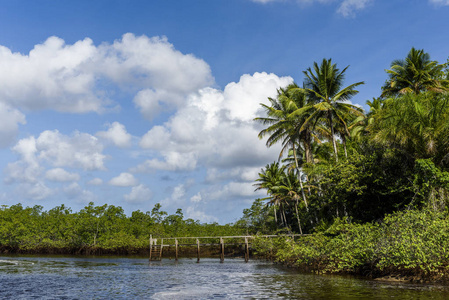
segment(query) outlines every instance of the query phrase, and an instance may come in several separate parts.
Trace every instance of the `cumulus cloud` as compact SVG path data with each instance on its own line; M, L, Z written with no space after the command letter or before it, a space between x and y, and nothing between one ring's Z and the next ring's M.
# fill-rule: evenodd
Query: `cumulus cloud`
M36 186L35 189L42 188L44 178L55 181L75 181L79 180L79 175L75 173L69 173L61 168L66 167L78 168L86 170L105 170L104 163L105 155L102 154L103 146L98 142L97 138L85 133L76 132L70 136L64 135L56 131L45 131L40 134L38 138L31 136L20 140L10 149L20 157L17 161L8 164L5 169L5 182L10 184L15 183L41 184L41 186ZM47 164L54 168L45 172Z
M65 182L70 181L77 181L80 179L80 175L76 173L71 173L61 168L55 168L47 171L45 175L45 178L51 181Z
M105 43L95 46L92 40L88 38L76 42L72 45L66 44L64 40L54 36L37 45L27 54L12 52L9 48L0 45L0 102L13 108L32 110L48 109L72 113L101 112L113 105L107 97L110 92L107 88L109 82L115 83L121 89L132 94L136 106L150 119L164 107L175 107L183 102L185 95L214 83L208 64L192 55L179 52L168 41L165 37L154 37L138 36L128 33L112 44ZM13 121L17 123L25 122L23 117L17 112ZM0 106L0 116L3 111Z
M126 130L125 126L124 125L119 123L120 122L113 122L112 124L108 124L109 129L106 131L101 131L96 133L96 136L105 140L113 143L115 146L123 148L128 147L131 145L131 141L132 137Z
M222 91L210 88L203 89L189 97L187 104L179 109L173 117L163 125L152 127L142 138L139 145L143 148L158 151L162 158L153 158L136 167L132 171L159 170L192 170L200 166L233 168L238 166L249 167L255 167L272 159L278 152L277 146L267 150L263 141L259 140L257 136L260 128L253 119L263 114L260 104L261 102L268 103L267 97L275 97L277 88L285 86L292 82L292 77L279 77L273 74L261 73L256 73L252 75L243 75L238 83L230 83Z
M141 203L152 199L153 195L152 191L149 188L142 184L139 185L134 187L133 187L130 193L125 195L124 196L125 201L135 203Z
M132 174L128 173L121 173L119 176L112 178L109 182L110 185L124 187L134 186L137 185L138 181L137 180Z
M175 108L183 103L186 95L199 89L210 85L214 82L209 65L191 54L184 54L174 49L173 45L169 43L166 37L155 37L149 38L145 36L137 37L129 33L123 36L121 40L115 41L112 46L101 49L105 58L102 67L103 72L114 81L120 84L133 85L142 89L134 98L134 103L146 118L151 119L164 108Z
M26 55L11 52L8 48L0 45L0 101L31 110L46 109L54 109L60 111L76 112L99 111L104 101L93 89L95 82L94 74L87 70L90 63L95 60L98 52L91 39L87 38L72 45L66 45L64 41L57 37L50 37L42 44L37 45Z
M19 128L19 124L26 125L26 120L24 115L18 110L13 108L6 104L0 102L0 148L8 146L14 141L17 135Z
M38 158L45 161L54 166L61 167L65 167L63 166L81 168L87 170L105 170L104 163L106 156L102 154L103 146L96 137L86 133L76 132L70 136L64 135L55 130L51 131L48 130L41 133L39 137L35 140L38 153Z

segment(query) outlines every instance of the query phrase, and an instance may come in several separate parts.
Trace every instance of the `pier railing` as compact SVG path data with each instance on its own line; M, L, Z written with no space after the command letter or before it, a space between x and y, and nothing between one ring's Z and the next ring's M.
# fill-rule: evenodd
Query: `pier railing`
M228 245L244 245L245 262L248 262L249 258L249 251L252 240L257 237L268 238L289 237L293 239L300 236L304 236L305 234L287 234L283 235L261 235L253 236L249 235L239 236L213 236L191 237L166 237L157 239L150 236L150 255L149 260L162 260L162 251L164 247L175 247L175 259L177 262L179 255L178 251L180 246L196 246L197 258L197 262L200 263L200 250L201 246L220 246L220 262L224 262L225 240L229 240L226 243ZM202 243L199 241L208 241ZM183 243L179 241L187 241ZM188 241L191 241L189 244Z

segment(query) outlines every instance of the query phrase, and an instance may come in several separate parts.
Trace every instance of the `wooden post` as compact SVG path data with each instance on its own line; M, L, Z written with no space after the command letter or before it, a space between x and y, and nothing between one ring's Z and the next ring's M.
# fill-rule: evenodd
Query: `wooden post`
M249 250L248 239L249 238L245 237L245 262L247 263L249 260Z
M178 261L178 241L179 240L175 239L175 260Z
M220 263L223 263L224 261L224 241L222 237L220 237L221 254L220 257Z
M273 245L271 237L269 238L270 240L270 260L273 260Z
M149 259L151 262L152 254L152 249L153 245L152 247L153 242L152 239L152 235L150 235L150 241L149 239L150 243L150 252Z
M196 240L197 244L197 263L201 262L200 261L200 245L198 237Z
M159 255L159 259L161 262L162 256L163 243L163 239L161 239L160 251Z

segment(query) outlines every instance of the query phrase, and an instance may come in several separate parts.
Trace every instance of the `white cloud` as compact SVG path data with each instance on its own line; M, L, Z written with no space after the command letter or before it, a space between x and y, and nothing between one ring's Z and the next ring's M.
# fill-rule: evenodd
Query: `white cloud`
M257 123L252 120L256 117L264 115L260 106L261 102L268 103L267 97L275 97L277 88L285 86L292 82L292 77L279 77L273 74L261 73L256 73L252 75L243 75L238 83L229 83L223 91L210 88L202 89L197 93L191 95L186 106L180 108L177 112L166 124L153 127L142 138L139 145L143 148L158 151L163 160L155 158L149 160L133 169L133 171L142 171L154 169L171 170L192 170L200 166L233 168L237 166L250 167L258 166L272 160L278 153L277 146L267 150L263 141L259 141L257 136L260 129Z
M163 150L163 148L165 148L171 143L170 138L170 133L168 129L162 126L154 126L143 136L139 144L142 148L151 149Z
M23 197L28 198L34 200L43 200L54 194L54 191L41 182L37 182L35 183L26 183L20 184L17 188L17 192L23 196Z
M112 104L107 96L115 91L106 90L109 82L113 82L124 91L133 94L135 104L149 119L165 107L171 109L183 103L187 94L214 83L209 65L191 54L184 54L176 50L165 37L154 37L138 36L128 33L112 44L103 43L96 47L91 39L87 38L68 46L62 38L50 37L41 44L37 44L28 54L14 53L8 48L0 45L0 103L16 108L31 110L51 109L58 111L75 113L102 112ZM24 122L22 116L17 112L14 121L18 123Z
M131 145L131 141L132 137L126 130L125 126L124 125L119 123L120 122L112 122L114 123L108 125L109 129L106 131L101 131L96 133L96 136L106 140L112 142L115 146L123 148L128 147Z
M62 39L55 37L50 37L42 44L37 45L26 56L19 53L12 53L10 49L0 45L0 101L31 110L48 109L54 109L60 111L76 112L99 111L103 105L104 101L93 89L95 82L95 75L87 69L90 63L97 57L97 50L92 41L87 38L72 45L66 45Z
M162 153L164 160L157 159L153 159L147 160L143 163L134 168L131 169L132 172L145 172L156 169L156 170L179 171L190 171L195 169L197 161L197 155L195 152L189 153L181 153L170 151L171 152Z
M111 79L120 84L132 85L143 89L134 97L134 103L146 118L151 119L164 108L171 109L178 107L184 103L186 95L214 83L209 65L191 54L186 55L174 49L165 37L151 37L141 36L137 37L129 33L123 36L122 40L116 41L111 46L101 50L105 58L102 67L103 72Z
M85 170L105 170L104 163L106 156L102 154L103 146L99 143L97 138L85 133L76 132L71 136L64 135L56 131L43 131L37 139L33 136L19 140L16 145L12 147L12 151L19 155L19 160L8 164L5 169L5 183L23 182L36 184L44 178L45 163L57 168L66 167L81 168ZM54 179L54 172L62 173L61 170L51 171L47 175ZM69 177L74 178L74 174L68 173Z
M130 193L125 195L124 196L125 201L135 203L140 203L148 201L152 199L153 195L153 194L149 188L142 184L139 185L134 187L133 187Z
M10 163L6 166L5 171L6 176L4 180L7 183L12 183L16 182L29 183L36 184L38 181L43 170L43 169L39 164L38 160L36 156L37 151L36 144L36 140L34 137L30 137L19 140L17 144L10 150L18 154L21 159L15 162Z
M80 175L76 173L71 173L61 168L54 168L56 169L51 169L46 172L45 177L47 179L51 181L67 182L68 181L77 181L80 179Z
M17 135L19 128L19 124L26 125L26 120L24 115L19 111L11 107L6 104L0 102L0 148L8 146L12 143Z
M227 197L240 198L250 198L254 199L256 197L265 195L265 191L256 191L255 193L255 188L252 183L244 182L230 182L225 185L220 189L215 189L209 192L207 196L204 196L209 199L214 200L221 200Z
M449 0L429 0L429 2L434 4L444 6L448 6L449 4Z
M103 180L100 178L95 178L87 182L87 184L92 185L101 185L103 184Z
M200 192L198 192L198 193L190 198L190 202L194 203L198 203L202 201L203 200Z
M137 185L138 181L137 180L132 174L128 173L121 173L119 176L112 178L109 182L110 185L117 186L126 187L133 186Z
M310 5L315 3L324 4L332 3L336 2L340 4L338 7L337 12L345 17L353 16L356 12L365 9L367 5L375 0L251 0L252 2L264 4L278 2L295 2L301 5ZM448 1L449 0L428 0L435 3L446 2L446 6Z
M36 140L36 146L39 153L38 157L54 166L61 167L73 167L82 168L86 170L105 170L104 163L106 156L102 153L103 149L103 145L99 142L97 138L86 133L75 132L72 136L67 136L60 133L56 130L52 131L47 130L41 133L39 137Z
M363 10L369 4L374 0L344 0L340 5L337 11L337 12L345 17L353 16L355 13L355 11Z
M196 207L190 206L188 206L186 212L186 217L195 220L199 220L200 222L209 223L216 222L219 220L215 217L210 215L207 215L205 212L195 208Z
M80 202L88 203L89 202L93 202L97 200L97 197L90 191L83 189L78 183L74 182L69 185L63 188L63 192L67 198L76 200Z
M240 180L244 182L254 182L258 178L258 174L262 168L259 167L234 167L236 168L222 170L217 168L210 168L207 170L206 181L212 183L221 181L225 181L231 179L236 179Z

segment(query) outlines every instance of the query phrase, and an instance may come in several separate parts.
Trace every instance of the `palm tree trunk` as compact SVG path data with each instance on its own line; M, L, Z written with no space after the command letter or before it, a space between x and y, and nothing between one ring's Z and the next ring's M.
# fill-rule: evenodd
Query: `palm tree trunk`
M329 111L328 114L329 125L331 130L331 138L334 151L336 162L338 162L338 153L336 143L334 136L335 134L333 124L333 120L331 111Z
M274 214L276 226L278 223L277 218L276 207L275 205L274 208Z
M303 140L304 145L306 161L308 163L312 163L313 165L313 154L311 148L311 134L309 130L305 128L304 133L304 142Z
M307 201L304 190L301 174L298 164L298 162L295 148L295 144L293 142L293 151L295 162L296 168L298 173L298 177L300 184L302 196L304 201L307 212L308 212L308 206Z
M287 219L285 213L285 209L282 210L282 211L285 223L285 227L288 227Z
M299 215L298 208L299 202L298 204L298 199L296 199L296 205L295 207L297 219L298 225L300 232L301 236L303 234L300 220Z

